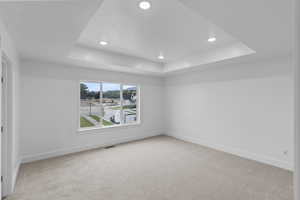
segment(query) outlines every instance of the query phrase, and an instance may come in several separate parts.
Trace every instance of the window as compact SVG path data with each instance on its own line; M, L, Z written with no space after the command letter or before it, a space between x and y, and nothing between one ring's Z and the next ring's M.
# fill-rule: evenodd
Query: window
M118 126L139 123L139 105L138 107L139 100L138 96L139 91L138 86L134 85L125 85L117 83L99 82L80 82L80 128L97 128Z
M103 92L102 100L102 104L104 109L103 122L103 126L110 126L116 124L120 124L121 122L121 110L122 112L121 105L121 86L120 84L108 83L102 83L102 94Z
M100 84L98 83L94 83L90 82L88 83L83 82L85 83L80 83L80 127L83 128L92 127L101 125L102 107L100 103Z
M123 93L122 91L123 97L123 104L122 102L123 110L123 123L126 124L135 123L137 120L137 87L133 85L123 85Z

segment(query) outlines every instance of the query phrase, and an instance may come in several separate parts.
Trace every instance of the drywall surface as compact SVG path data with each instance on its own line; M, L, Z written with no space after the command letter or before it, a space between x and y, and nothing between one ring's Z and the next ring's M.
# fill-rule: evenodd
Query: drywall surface
M34 160L55 156L101 146L129 141L156 135L163 134L163 79L156 77L150 77L83 68L77 68L73 66L65 66L29 60L21 62L22 67L21 72L21 96L22 100L21 105L21 154L23 162L28 162ZM124 127L118 127L81 132L78 131L79 108L79 86L80 80L91 81L103 81L127 84L139 84L141 92L141 124L139 125Z
M11 156L8 156L8 161L7 165L9 172L7 172L7 176L8 188L3 190L5 195L11 193L14 187L15 181L20 163L19 148L19 104L20 100L19 93L20 93L19 88L19 61L18 54L16 50L15 45L6 28L4 24L0 21L0 32L2 49L2 53L6 58L9 62L7 82L7 102L8 100L7 107L7 122L8 120L7 129L7 137L10 137L9 142L11 143L7 144L8 151Z
M200 144L262 162L289 169L293 169L293 155L294 151L293 138L293 87L292 66L289 58L278 59L259 61L251 63L237 64L223 66L213 67L204 71L195 71L173 76L167 77L165 81L165 112L166 134L182 139Z
M162 78L141 76L107 71L73 67L37 61L27 60L22 61L21 76L21 119L21 149L23 162L27 162L95 147L118 143L165 133L178 138L207 146L244 157L288 169L293 169L293 87L292 66L289 58L277 58L277 59L212 67L206 70L187 72ZM135 83L141 85L141 106L142 124L137 126L95 130L84 132L78 132L78 85L80 80L101 80L110 82Z

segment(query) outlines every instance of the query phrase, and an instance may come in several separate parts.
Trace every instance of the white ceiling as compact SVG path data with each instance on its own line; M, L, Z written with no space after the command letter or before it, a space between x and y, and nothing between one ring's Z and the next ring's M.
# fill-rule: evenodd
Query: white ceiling
M38 1L18 2L12 1L0 2L0 15L14 39L19 52L22 57L31 58L47 59L50 60L68 56L68 53L78 38L93 14L101 4L102 0L67 0L45 1Z
M144 11L138 8L139 0L105 0L100 8L95 14L84 31L82 33L78 43L97 48L107 49L111 51L118 52L141 57L155 61L159 61L157 57L162 53L165 58L164 62L175 61L196 52L212 49L237 42L237 40L214 25L177 0L151 0L152 8L146 11ZM217 36L218 41L214 44L209 43L207 40L210 36ZM101 40L109 41L109 45L104 48L97 43Z
M255 56L266 57L266 56L271 57L291 54L292 50L292 35L293 13L292 0L178 0L188 7L196 12L209 19L220 27L224 29L229 33L240 39L245 44L253 49L257 52Z
M291 54L291 0L253 0L249 1L227 0L151 0L152 6L151 10L143 11L138 8L138 0L66 0L44 1L16 2L0 2L0 15L15 40L19 51L22 57L40 59L51 61L69 63L80 66L147 74L162 75L173 71L184 70L196 67L204 67L208 64L233 58L252 59L263 57L286 55ZM213 45L206 40L211 36L217 36L217 41ZM109 41L109 45L102 47L97 43L101 40ZM157 59L158 54L163 54L166 59L162 61Z

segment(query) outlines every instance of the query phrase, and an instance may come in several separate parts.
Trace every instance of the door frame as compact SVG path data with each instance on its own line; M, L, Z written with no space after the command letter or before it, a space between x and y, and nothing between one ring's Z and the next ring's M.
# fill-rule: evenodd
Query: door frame
M294 20L293 27L293 54L294 76L294 86L295 98L294 96L295 101L294 106L295 104L295 122L294 143L294 156L295 154L294 161L294 200L300 200L300 23L299 25L300 21L299 19L300 15L300 4L299 0L294 0L293 3L293 22Z
M3 85L1 87L1 117L5 115L4 130L1 136L1 174L3 178L2 186L2 192L1 196L4 197L9 195L13 193L14 187L14 180L13 182L14 176L13 153L12 122L12 117L13 113L12 106L12 87L11 83L12 75L11 62L4 52L2 52L1 60L1 66L2 76L4 79ZM5 102L5 108L3 108L2 95L4 95ZM2 63L5 63L3 68ZM5 91L2 91L3 87ZM4 115L3 114L4 111Z
M7 150L8 150L7 145L8 145L7 138L7 111L8 113L7 104L7 68L8 62L4 55L2 56L1 65L1 69L2 73L1 80L1 106L2 110L1 115L1 129L2 129L3 126L3 130L1 130L1 158L2 156L1 169L2 181L1 185L2 189L2 197L7 196L8 192L7 182L8 178L8 174L7 169L8 171L7 155L8 157ZM3 78L3 83L2 81Z

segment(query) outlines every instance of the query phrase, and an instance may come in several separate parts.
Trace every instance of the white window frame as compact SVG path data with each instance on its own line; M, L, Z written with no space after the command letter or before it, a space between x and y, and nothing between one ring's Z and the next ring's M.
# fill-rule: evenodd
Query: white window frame
M139 84L131 83L119 83L112 81L103 81L85 80L79 80L78 87L78 111L77 118L78 124L78 131L81 132L89 131L94 130L108 129L121 127L136 126L141 124L141 91L140 86ZM100 102L102 102L103 92L102 90L103 84L100 83L105 83L120 84L120 97L121 115L121 119L122 117L120 124L118 124L110 126L103 126L83 127L85 128L80 127L80 102L81 98L80 89L80 84L85 82L90 83L99 83L100 85ZM125 85L129 85L136 86L137 90L137 100L136 105L137 109L136 116L136 122L133 123L123 124L123 86ZM103 120L103 118L100 119ZM103 124L103 123L104 122L100 123Z

